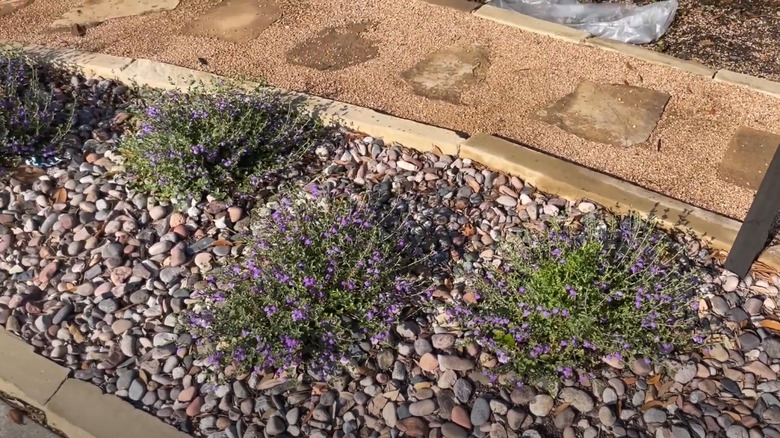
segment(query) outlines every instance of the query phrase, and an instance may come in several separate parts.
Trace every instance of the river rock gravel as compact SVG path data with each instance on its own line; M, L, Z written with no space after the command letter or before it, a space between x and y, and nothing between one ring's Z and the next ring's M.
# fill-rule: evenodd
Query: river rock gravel
M308 375L298 380L252 375L235 377L223 384L213 383L194 355L196 344L179 321L196 300L190 297L196 284L219 262L239 253L232 236L248 227L247 209L208 199L181 210L130 189L121 170L121 159L115 151L118 132L114 108L77 124L73 153L62 163L33 181L0 180L0 325L26 339L41 354L73 370L74 377L90 382L192 435L219 438L252 438L261 436L326 437L598 437L780 437L780 383L780 339L775 332L779 277L775 273L755 272L743 281L715 266L703 289L699 312L702 325L711 332L709 347L700 353L679 353L660 365L637 361L609 364L578 381L566 380L548 389L499 387L481 372L491 362L467 339L423 315L397 325L389 350L373 351L364 366L325 382ZM461 300L464 295L448 281L466 272L501 262L494 249L506 233L518 228L544 229L544 220L553 215L599 215L604 210L588 200L570 200L542 194L518 178L487 170L465 159L440 154L415 152L362 134L336 129L318 144L312 160L281 176L306 188L314 180L338 192L369 190L380 199L400 198L417 228L418 238L435 250L435 265L454 267L433 273L441 283L433 296L442 300ZM85 97L100 101L98 93L116 93L117 84L77 80ZM711 263L708 252L695 240L688 241L690 257L698 263Z

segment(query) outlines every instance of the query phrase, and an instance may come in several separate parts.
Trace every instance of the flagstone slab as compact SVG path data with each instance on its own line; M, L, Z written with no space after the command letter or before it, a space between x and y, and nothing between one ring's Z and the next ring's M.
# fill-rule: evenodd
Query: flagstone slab
M0 0L0 16L8 15L27 6L33 2L33 0Z
M315 36L297 45L287 53L287 59L290 63L311 68L322 71L336 71L366 62L378 56L378 45L363 35L375 24L371 22L362 22L360 23L353 23L342 26L328 28L320 32Z
M59 19L50 24L52 28L63 28L70 27L77 24L86 27L93 27L109 19L140 15L148 13L175 9L179 4L181 0L86 0L82 5L67 12Z
M485 47L474 44L460 44L455 46L440 50L431 54L416 65L402 74L405 81L411 85L416 94L432 99L442 100L457 104L461 103L461 96L464 91L484 80L485 76L490 64L489 57L489 52Z
M775 153L780 145L780 135L773 133L743 126L739 128L732 138L722 158L718 171L718 177L722 180L747 189L757 190Z
M224 0L193 21L184 29L183 34L218 38L225 41L237 43L242 43L250 41L258 36L266 29L281 18L282 12L276 0Z
M543 121L586 140L619 146L630 146L647 141L658 122L670 97L667 93L646 88L621 84L600 84L589 81L582 81L573 92L558 100L545 109L537 112L537 117Z

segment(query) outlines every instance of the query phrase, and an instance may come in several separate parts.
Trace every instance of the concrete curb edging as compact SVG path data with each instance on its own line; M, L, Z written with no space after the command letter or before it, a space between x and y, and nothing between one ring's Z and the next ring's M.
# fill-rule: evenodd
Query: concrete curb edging
M189 438L189 436L113 395L103 394L100 388L89 383L68 377L71 371L37 354L31 345L0 327L0 350L2 357L0 364L0 392L19 400L42 412L47 426L62 432L69 438L134 438L143 437L166 438Z
M757 92L780 98L780 82L773 81L724 69L717 70L705 66L697 61L681 59L670 55L641 47L604 38L592 36L586 32L577 30L564 25L541 20L513 11L486 4L473 11L473 15L530 32L544 35L570 42L621 54L652 64L667 66L710 79L744 87Z

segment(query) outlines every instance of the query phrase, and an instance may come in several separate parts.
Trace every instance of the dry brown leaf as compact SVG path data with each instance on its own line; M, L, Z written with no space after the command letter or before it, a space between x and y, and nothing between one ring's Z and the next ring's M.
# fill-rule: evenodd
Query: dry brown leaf
M76 291L77 287L74 284L70 283L66 283L65 286L66 290L71 293Z
M566 402L562 404L557 408L556 409L553 414L555 416L557 416L567 408L571 405L571 402Z
M467 180L467 183L472 190L476 193L479 193L481 189L481 188L478 182L474 179L471 179Z
M629 62L625 62L627 63L625 64L627 68L631 71L635 71L635 69Z
M675 396L670 397L665 403L665 407L668 407L676 403L678 396L675 395Z
M669 390L669 389L674 383L673 381L669 381L664 383L659 383L655 385L659 395L661 395L666 394Z
M443 151L437 146L435 145L433 145L431 149L431 152L438 157L440 157L444 155Z
M64 203L67 199L67 191L64 187L60 187L55 191L53 199L54 198L54 203Z
M315 395L321 395L328 391L328 385L324 383L320 382L319 383L315 383L312 387L312 393Z
M734 412L728 411L724 411L722 412L728 415L732 418L733 418L735 422L740 422L742 418L741 415L738 414Z
M663 402L659 400L653 400L646 403L641 407L641 411L644 412L652 408L660 408L664 406Z
M213 243L213 246L233 246L232 242L229 241L225 239L221 239L216 241Z
M8 412L7 416L8 420L15 424L19 425L23 423L24 413L23 411L16 409L10 409Z
M476 231L473 225L469 224L465 224L462 229L462 233L467 237L471 237L475 235Z
M767 320L760 321L758 324L760 327L768 329L775 332L780 332L780 322L773 320L765 319Z
M624 378L623 381L626 385L633 385L636 383L637 379L636 377L626 377L628 378Z
M647 381L648 384L653 385L657 384L660 380L661 377L660 374L652 377Z
M415 383L414 388L416 390L427 389L431 388L431 383L429 382L420 382L416 384Z

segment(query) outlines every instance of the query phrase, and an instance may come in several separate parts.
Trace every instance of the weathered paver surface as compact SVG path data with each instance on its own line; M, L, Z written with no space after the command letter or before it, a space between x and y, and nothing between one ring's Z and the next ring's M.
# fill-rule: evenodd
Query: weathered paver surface
M723 180L748 189L757 190L775 153L780 145L780 135L746 127L741 127L732 137L728 148L724 154L719 167L719 175Z
M23 415L17 417L19 410L14 414L8 414L14 409L0 398L0 438L59 438L61 437ZM13 418L21 419L21 423L17 424Z
M540 119L586 140L618 146L630 146L647 141L661 116L670 96L665 93L645 88L620 84L601 84L585 81L577 86L574 92L560 99L547 108L536 113Z
M177 8L112 19L86 31L83 37L66 32L50 32L50 25L76 6L73 0L36 1L0 19L0 39L69 47L139 58L148 58L216 73L246 77L262 77L274 85L370 107L391 114L471 134L482 132L502 136L731 217L743 218L755 191L720 179L717 170L731 138L742 125L780 135L780 99L663 66L648 64L620 54L537 35L418 0L337 0L304 2L277 0L281 16L251 40L235 44L220 37L188 35L186 31L212 12L216 3L210 0L181 1ZM552 127L535 115L575 90L583 80L602 85L623 84L658 91L671 96L657 124L647 140L630 147L597 142ZM488 53L490 65L483 78L462 89L458 100L430 97L404 79L404 74L447 48L459 45L480 45ZM326 41L338 29L344 29L370 22L346 43Z

